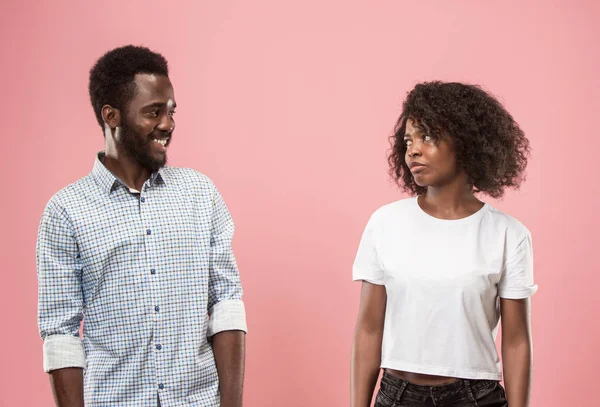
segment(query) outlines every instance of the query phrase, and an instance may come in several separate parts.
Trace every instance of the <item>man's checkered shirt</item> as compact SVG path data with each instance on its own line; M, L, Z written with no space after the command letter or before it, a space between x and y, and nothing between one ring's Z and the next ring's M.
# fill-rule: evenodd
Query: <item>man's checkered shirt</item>
M44 370L49 371L66 367L85 367L84 391L86 406L155 406L158 392L163 407L188 406L219 406L218 377L209 337L224 330L247 330L239 273L231 246L234 228L232 220L219 192L207 177L193 170L165 167L154 173L140 192L131 190L102 165L100 153L90 175L63 189L50 200L43 214L38 234L37 253L39 296L38 322L41 336L44 340ZM79 336L80 324L84 316L83 340Z

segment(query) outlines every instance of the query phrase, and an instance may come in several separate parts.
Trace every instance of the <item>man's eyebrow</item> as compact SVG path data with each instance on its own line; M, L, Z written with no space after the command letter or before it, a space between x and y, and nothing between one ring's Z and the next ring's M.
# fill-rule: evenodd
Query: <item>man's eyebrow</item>
M168 103L158 102L154 102L156 103L153 103L143 106L143 109L154 108L160 108L164 107L168 105ZM174 103L170 106L174 109L177 105L178 104Z
M158 102L154 102L156 103L153 103L143 106L143 109L152 108L158 108L162 107L166 105L166 103Z

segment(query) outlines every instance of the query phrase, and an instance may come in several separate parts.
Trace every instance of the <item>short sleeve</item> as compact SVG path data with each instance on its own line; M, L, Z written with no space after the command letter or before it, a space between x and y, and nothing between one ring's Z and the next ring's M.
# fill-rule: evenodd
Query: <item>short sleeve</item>
M376 246L376 223L373 216L371 216L364 231L361 239L353 266L353 281L363 280L378 285L384 285L384 275L383 268L378 255Z
M531 235L527 234L525 238L521 240L519 244L512 254L507 260L505 268L498 287L498 293L501 298L512 299L522 299L527 298L534 294L538 288L534 283L533 268L533 252Z

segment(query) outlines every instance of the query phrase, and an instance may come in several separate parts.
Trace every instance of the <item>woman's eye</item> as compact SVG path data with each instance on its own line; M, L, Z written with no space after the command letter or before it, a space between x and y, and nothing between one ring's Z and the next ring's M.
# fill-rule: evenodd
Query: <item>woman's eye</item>
M412 141L410 140L405 140L405 143L408 148L412 143Z

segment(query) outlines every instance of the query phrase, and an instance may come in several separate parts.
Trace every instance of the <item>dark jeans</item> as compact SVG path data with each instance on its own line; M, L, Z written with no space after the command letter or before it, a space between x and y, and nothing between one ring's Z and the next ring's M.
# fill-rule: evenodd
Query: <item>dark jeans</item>
M466 380L462 379L448 384L433 386L425 386L417 385L407 382L384 371L379 392L377 394L375 407L442 407L465 407L469 406L490 407L508 407L504 390L500 383L494 380Z

